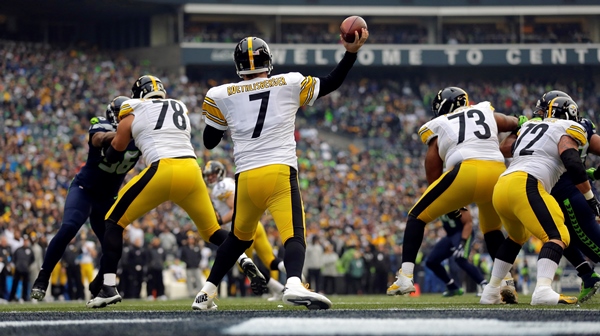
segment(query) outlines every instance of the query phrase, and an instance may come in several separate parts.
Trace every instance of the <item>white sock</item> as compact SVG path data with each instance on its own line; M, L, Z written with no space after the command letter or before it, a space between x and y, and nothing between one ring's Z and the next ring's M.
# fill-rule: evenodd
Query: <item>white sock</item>
M104 276L104 285L111 286L116 286L116 274L112 273L105 273Z
M493 287L499 287L501 284L501 282L506 276L512 266L513 265L506 262L496 258L494 261L492 271L492 275L489 284Z
M243 252L237 260L238 263L242 263L241 262L244 258L248 258L248 256L244 253Z
M278 265L278 269L280 272L287 273L285 267L284 263L282 260Z
M401 274L409 278L413 278L413 276L414 268L415 264L410 262L403 262L401 266Z
M292 284L293 285L302 285L302 282L300 278L296 277L291 277L287 279L286 285Z
M551 286L558 264L550 259L546 258L540 258L537 263L537 279L536 288L542 286Z
M280 293L284 290L284 286L279 282L276 280L272 278L270 278L267 284L267 286L272 293Z
M454 280L452 279L447 283L446 284L446 285L450 285L454 283Z
M206 293L211 297L215 295L217 290L217 287L213 284L212 283L207 281L202 288L201 291Z

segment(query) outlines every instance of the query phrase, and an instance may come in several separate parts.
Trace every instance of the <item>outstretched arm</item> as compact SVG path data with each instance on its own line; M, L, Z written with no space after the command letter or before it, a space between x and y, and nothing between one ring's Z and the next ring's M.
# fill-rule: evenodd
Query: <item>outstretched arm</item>
M114 163L119 161L122 159L124 152L132 138L131 131L131 126L135 116L134 114L128 114L120 120L117 130L116 134L112 140L111 144L108 148L105 153L105 158L108 163Z
M318 98L322 97L334 91L340 87L357 58L357 53L360 48L366 41L369 35L368 30L363 28L360 39L358 36L358 32L355 32L355 39L353 43L349 43L340 37L346 49L346 52L342 59L329 75L320 79L320 85Z
M461 239L466 240L464 241L468 240L471 234L473 229L473 225L471 213L465 208L461 210L461 221L463 224L463 228L461 236Z
M508 116L501 113L494 113L494 117L496 121L498 129L498 132L510 132L514 131L520 127L520 124L519 119L513 116Z
M108 146L112 141L112 139L116 136L116 132L96 132L92 137L92 146L99 148Z

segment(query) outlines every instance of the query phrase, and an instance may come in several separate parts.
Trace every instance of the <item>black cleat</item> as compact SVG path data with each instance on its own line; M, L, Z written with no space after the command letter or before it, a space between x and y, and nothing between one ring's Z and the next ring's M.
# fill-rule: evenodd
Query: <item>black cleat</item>
M33 285L32 288L30 296L31 296L31 299L34 299L38 301L42 301L45 297L46 291L48 287L49 283L49 276L46 276L43 271L40 271L40 272Z
M104 285L100 291L97 296L90 300L86 305L89 308L103 308L109 305L117 303L123 301L117 290L116 286L110 286Z
M103 276L99 275L100 276L95 277L89 285L88 288L91 294L91 297L94 298L99 294L103 286Z
M255 295L260 295L268 293L269 289L268 289L266 280L255 264L254 264L250 258L245 258L239 263L245 275L250 279L251 283L251 289Z

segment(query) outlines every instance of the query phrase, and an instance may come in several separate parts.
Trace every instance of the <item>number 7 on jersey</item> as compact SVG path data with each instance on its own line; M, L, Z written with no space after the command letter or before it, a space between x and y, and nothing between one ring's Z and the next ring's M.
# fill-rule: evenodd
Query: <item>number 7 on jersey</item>
M270 91L249 95L249 101L261 100L261 103L258 116L257 122L252 135L253 139L259 137L262 131L267 110L269 99Z

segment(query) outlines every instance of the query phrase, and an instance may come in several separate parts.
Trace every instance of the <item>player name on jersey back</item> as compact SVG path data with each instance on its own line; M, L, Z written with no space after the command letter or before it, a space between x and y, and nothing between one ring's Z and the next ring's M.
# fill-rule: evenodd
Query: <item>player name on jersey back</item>
M234 94L253 91L265 89L278 86L287 85L286 80L285 82L285 77L275 77L271 78L258 82L249 84L237 85L231 85L227 87L227 92L229 96Z
M419 135L423 143L428 144L432 139L437 137L437 142L440 157L444 160L446 167L451 167L465 160L471 159L504 162L504 158L499 149L497 124L494 115L494 110L489 102L482 102L472 106L459 108L452 112L438 117L428 122L420 128Z
M562 162L558 149L558 143L563 136L569 136L575 140L579 146L585 146L587 143L587 134L585 129L579 124L573 121L552 118L543 120L532 120L523 124L513 148L513 160L509 167L501 176L509 174L516 171L522 171L527 173L540 180L545 190L549 193L560 177L567 170Z

